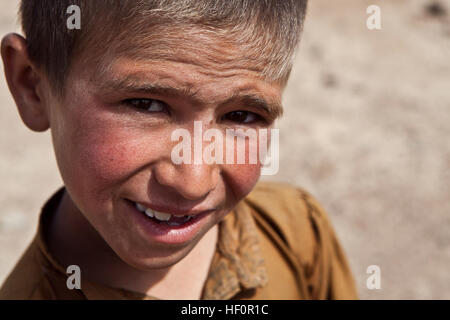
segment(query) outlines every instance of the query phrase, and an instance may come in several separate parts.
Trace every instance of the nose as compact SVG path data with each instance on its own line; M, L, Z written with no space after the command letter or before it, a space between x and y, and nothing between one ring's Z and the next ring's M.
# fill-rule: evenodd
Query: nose
M217 165L211 164L181 164L177 165L168 161L158 163L154 169L155 179L160 185L171 189L187 200L200 200L206 197L211 191L215 189L219 180L220 171Z

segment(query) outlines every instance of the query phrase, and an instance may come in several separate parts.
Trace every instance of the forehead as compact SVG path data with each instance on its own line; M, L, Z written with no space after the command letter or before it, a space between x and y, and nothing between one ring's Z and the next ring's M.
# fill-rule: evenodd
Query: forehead
M108 90L129 90L137 88L143 88L147 85L157 86L161 88L171 88L176 89L186 95L194 95L198 97L211 97L211 94L218 95L228 95L237 90L246 92L259 91L263 92L270 96L279 94L279 86L275 83L269 82L254 72L243 68L223 67L215 69L207 65L202 65L199 60L195 63L183 59L177 62L175 59L165 60L137 60L124 58L120 58L113 61L108 68L103 69L103 72L96 73L94 82L99 89Z
M201 34L191 34L189 40L184 33L182 36L169 35L162 37L152 37L146 38L139 44L135 42L119 43L109 49L107 53L100 55L101 59L97 61L92 60L86 64L80 64L78 69L85 72L90 79L90 84L97 90L118 92L122 91L141 90L158 87L173 95L176 92L205 101L214 103L214 99L222 100L238 94L257 97L265 100L269 105L281 108L281 94L282 88L280 84L265 77L256 62L256 57L249 59L244 48L218 37L213 37Z
M132 29L119 32L114 37L110 34L111 38L101 42L105 45L100 47L98 37L94 35L88 36L86 42L80 47L83 51L79 56L86 62L91 61L102 70L106 70L110 65L112 61L117 61L121 58L142 62L159 60L181 62L204 67L212 72L219 71L223 74L236 69L253 71L255 76L264 78L268 81L277 81L265 75L264 69L271 61L267 52L268 45L260 42L256 36L252 41L248 41L247 36L240 36L226 30L211 30L189 26L184 28L176 27L169 27L162 25L153 25L147 29L136 32Z

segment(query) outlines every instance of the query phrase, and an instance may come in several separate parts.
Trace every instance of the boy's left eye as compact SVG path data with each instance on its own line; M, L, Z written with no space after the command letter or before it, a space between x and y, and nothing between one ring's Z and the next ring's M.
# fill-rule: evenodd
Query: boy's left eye
M164 102L159 100L143 98L138 98L134 99L130 99L123 101L127 104L131 106L136 109L147 112L154 113L168 113L169 109L168 105ZM226 113L222 118L223 120L243 124L251 124L259 122L265 121L263 117L256 113L248 111L243 110L239 110Z
M247 111L232 111L223 116L224 120L232 121L233 122L246 124L253 123L264 120L261 116L253 112Z
M141 99L129 99L125 101L127 103L135 108L145 111L150 112L167 112L168 109L166 104L163 102L158 100L150 99L145 99L139 98Z

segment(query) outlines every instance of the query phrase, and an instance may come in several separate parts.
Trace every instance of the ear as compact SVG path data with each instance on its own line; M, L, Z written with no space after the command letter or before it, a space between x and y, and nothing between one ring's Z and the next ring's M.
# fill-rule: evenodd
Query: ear
M10 90L15 101L20 115L25 125L34 131L46 131L49 127L49 123L47 111L44 101L44 97L40 96L39 84L43 80L41 74L30 60L27 53L26 40L21 36L17 34L8 34L3 39L1 43L1 55L3 60L5 76Z

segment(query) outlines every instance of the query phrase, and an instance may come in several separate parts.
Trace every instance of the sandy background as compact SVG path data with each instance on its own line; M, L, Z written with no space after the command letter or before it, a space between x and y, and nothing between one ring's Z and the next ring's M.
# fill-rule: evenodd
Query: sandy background
M362 299L409 299L450 299L450 6L450 0L371 0L311 0L303 41L291 80L285 95L285 118L279 122L281 145L281 169L279 175L269 179L291 182L304 187L318 198L329 213L349 258ZM28 131L22 124L2 76L0 82L0 253L0 283L4 279L35 232L37 215L42 204L61 184L51 146L49 133L39 134ZM18 29L15 14L18 0L0 0L0 35ZM378 4L382 11L382 30L370 32L366 27L366 8L371 4ZM366 286L368 265L378 265L381 269L381 290L368 290ZM426 9L432 3L440 4L434 9Z

